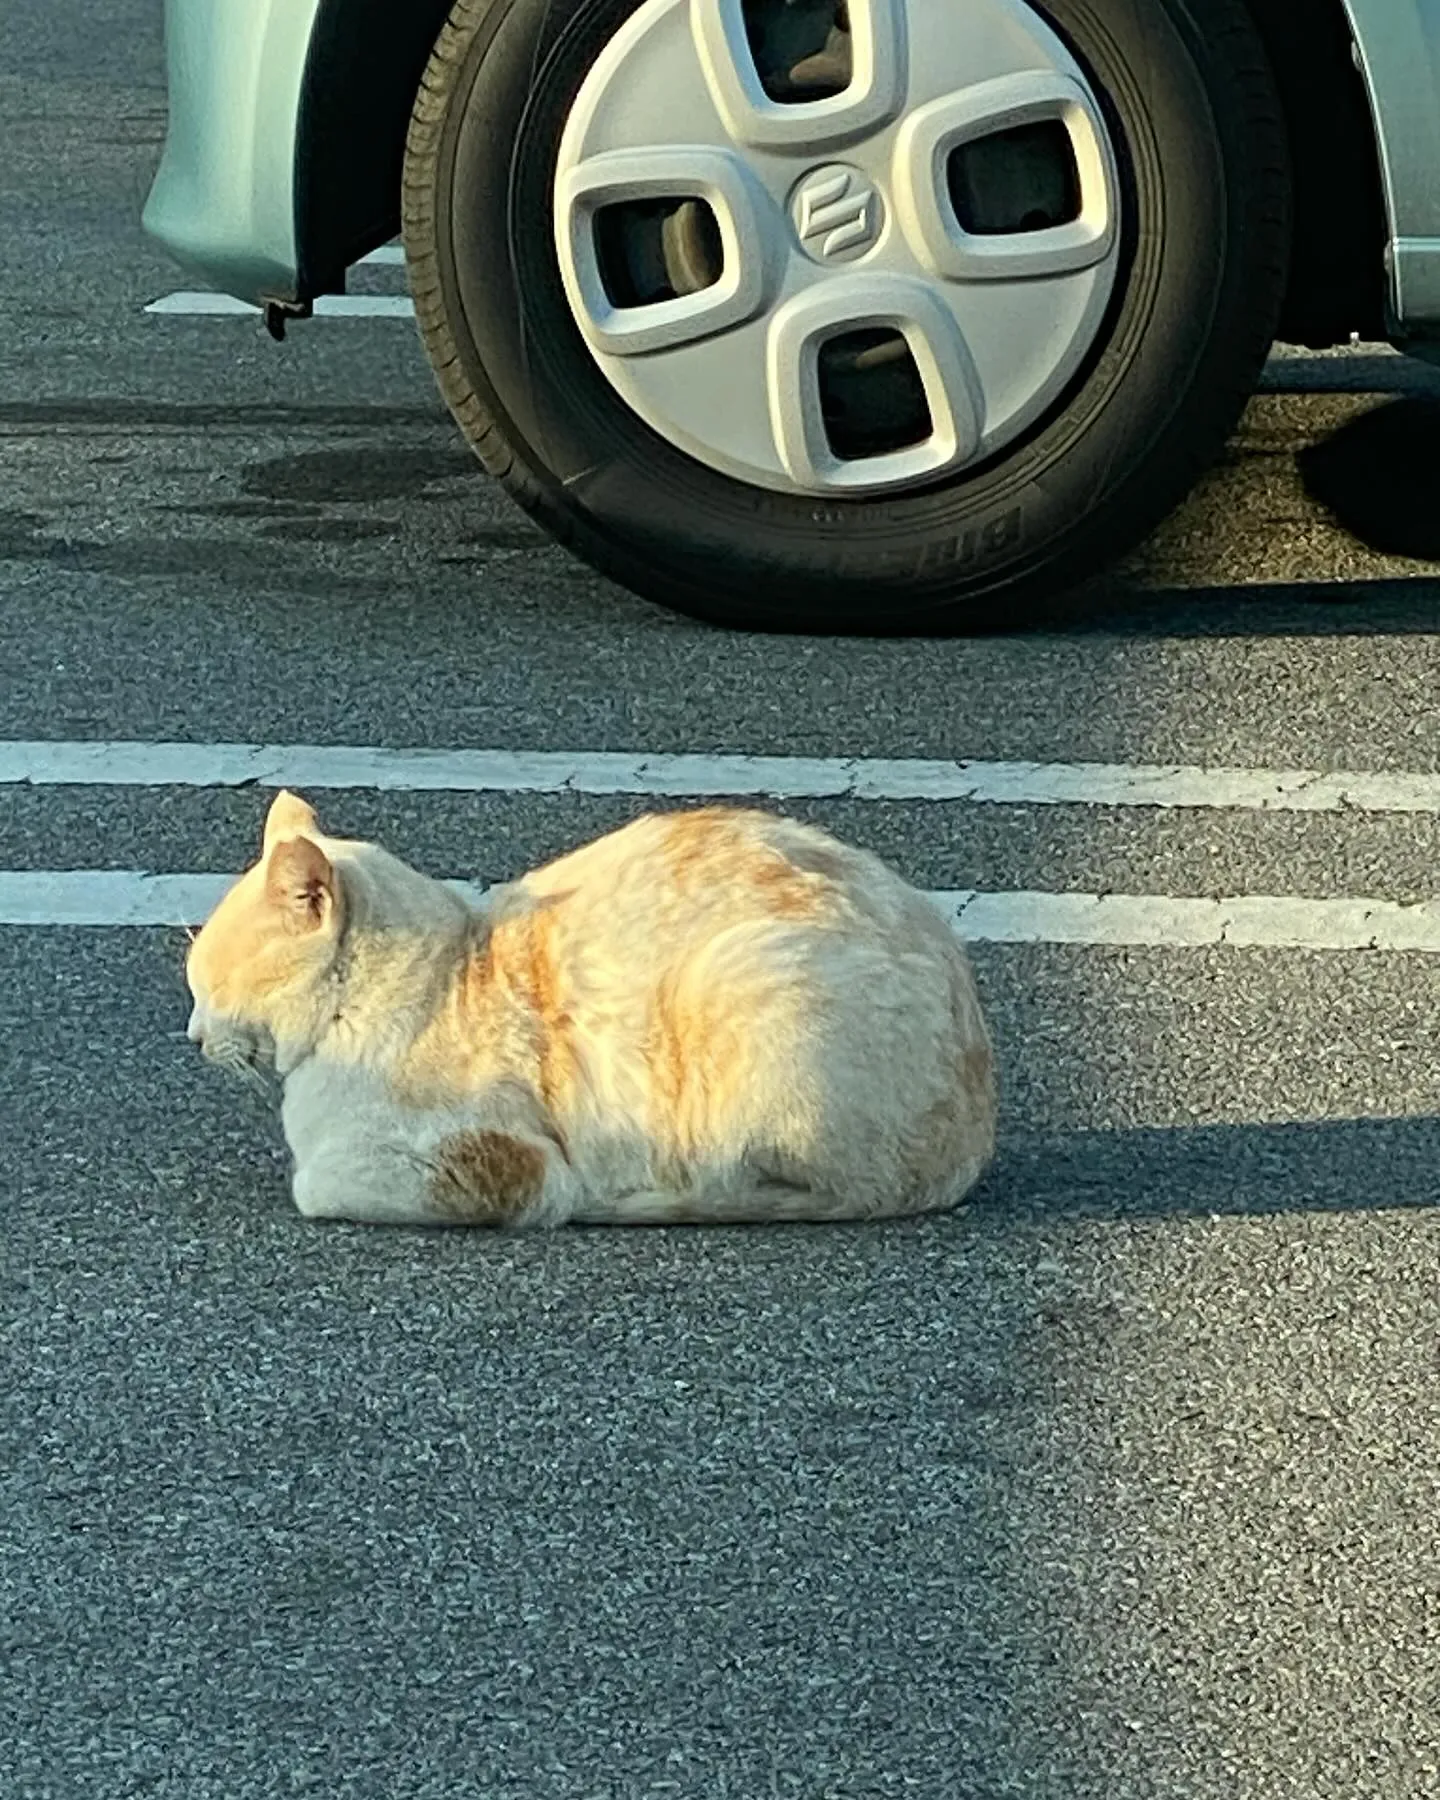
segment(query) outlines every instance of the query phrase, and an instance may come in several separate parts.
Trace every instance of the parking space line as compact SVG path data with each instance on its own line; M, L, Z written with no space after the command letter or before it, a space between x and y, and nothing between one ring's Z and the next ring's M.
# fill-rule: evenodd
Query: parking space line
M406 294L345 294L319 296L314 303L314 315L319 318L364 318L369 317L414 318L413 301ZM233 315L258 315L261 308L229 295L208 291L176 291L160 297L143 307L146 314L193 317L207 317Z
M119 741L0 741L0 785L158 787L362 788L390 792L474 792L780 800L804 798L874 801L1303 812L1440 813L1440 774L1408 771L1326 771L1167 764L670 754Z
M1406 903L1359 897L1317 899L1301 896L1250 895L1215 897L1015 891L1011 892L930 895L966 941L979 943L1178 948L1225 947L1320 951L1374 951L1440 953L1440 901Z
M928 897L966 942L995 944L1186 949L1214 946L1315 951L1378 951L1440 954L1440 902L1402 903L1369 898L1314 899L1296 896L1249 895L1213 898L1202 897L1021 891L990 892L932 891ZM207 917L234 877L210 873L157 874L124 870L0 871L0 927L196 927ZM484 890L456 880L455 888L474 901Z
M157 874L124 870L43 871L0 871L0 925L29 927L178 926L199 924L207 916L235 877L210 874Z

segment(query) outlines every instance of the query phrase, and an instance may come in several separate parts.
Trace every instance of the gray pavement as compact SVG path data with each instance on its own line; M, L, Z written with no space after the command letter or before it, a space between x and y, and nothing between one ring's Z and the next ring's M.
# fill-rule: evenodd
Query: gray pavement
M1436 1553L1440 1224L1435 959L1400 954L986 946L975 954L1005 1078L1003 1151L973 1205L956 1218L884 1229L573 1232L542 1240L304 1226L290 1207L272 1114L200 1066L185 1041L179 931L0 929L0 1794L23 1800L248 1800L277 1795L863 1800L1333 1800L1440 1795L1440 1562ZM727 637L656 612L551 548L468 463L404 321L313 322L276 348L251 321L147 318L145 302L190 282L142 242L135 222L164 123L156 6L10 0L0 72L0 736L1186 762L1431 771L1440 767L1437 375L1378 350L1277 358L1226 463L1143 551L1044 630L958 643L843 643ZM1435 894L1437 818L808 802L792 809L878 848L922 886L1424 898ZM250 857L267 797L256 790L0 789L0 869L230 869ZM323 815L444 873L499 878L640 810L624 798L320 793Z

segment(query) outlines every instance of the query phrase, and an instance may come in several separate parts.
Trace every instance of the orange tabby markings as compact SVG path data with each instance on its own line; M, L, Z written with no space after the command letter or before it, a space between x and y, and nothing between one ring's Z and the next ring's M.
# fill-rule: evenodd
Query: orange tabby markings
M514 1221L541 1193L545 1171L545 1156L540 1150L500 1131L480 1130L457 1134L442 1141L435 1153L429 1187L436 1209L442 1216L455 1222L501 1224Z
M825 908L827 883L833 883L842 865L822 852L804 858L776 849L757 856L755 844L746 840L745 824L753 816L733 807L713 806L692 811L661 815L666 863L676 887L683 893L704 886L712 896L752 894L773 917L794 920L816 918Z
M573 1068L573 1054L569 1039L573 1020L563 1004L563 989L554 942L555 907L544 904L520 916L501 921L492 933L494 964L525 999L533 1014L538 1058L536 1073L540 1095L547 1107L554 1107Z
M714 877L718 852L729 848L727 827L733 815L731 810L717 805L661 816L659 820L668 872L675 885L683 888L699 877L709 883Z

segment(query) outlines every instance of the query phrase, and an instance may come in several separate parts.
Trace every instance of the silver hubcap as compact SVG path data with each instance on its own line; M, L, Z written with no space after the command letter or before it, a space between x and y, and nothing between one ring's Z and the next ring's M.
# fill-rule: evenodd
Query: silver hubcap
M1034 423L1057 399L1093 344L1113 289L1118 255L1118 192L1112 148L1094 96L1062 41L1023 0L805 0L814 45L785 18L778 63L767 30L786 0L646 0L605 48L582 87L562 138L555 189L556 245L568 299L591 354L624 401L668 441L721 472L774 490L868 495L903 488L994 454Z

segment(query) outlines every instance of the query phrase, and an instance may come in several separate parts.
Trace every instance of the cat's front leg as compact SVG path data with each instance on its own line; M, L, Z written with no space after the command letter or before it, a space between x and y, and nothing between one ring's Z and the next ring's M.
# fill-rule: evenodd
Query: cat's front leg
M297 1159L292 1180L292 1194L297 1209L307 1218L383 1224L430 1224L439 1222L430 1201L425 1174L412 1157L371 1146L354 1146L342 1152L331 1150Z
M430 1147L352 1144L342 1155L332 1150L297 1163L292 1187L295 1203L304 1216L370 1223L512 1227L559 1224L573 1211L567 1176L553 1147L497 1129L466 1129L442 1137Z
M281 1118L296 1163L292 1189L297 1208L307 1217L397 1224L518 1226L561 1223L574 1212L575 1179L558 1141L527 1119L492 1105L468 1118L426 1113L396 1104L384 1084L365 1071L315 1064L298 1071L287 1083Z
M331 1067L314 1058L287 1078L282 1106L282 1124L293 1159L292 1195L299 1211L308 1218L375 1223L416 1224L433 1222L424 1163L416 1157L380 1083L361 1069Z

